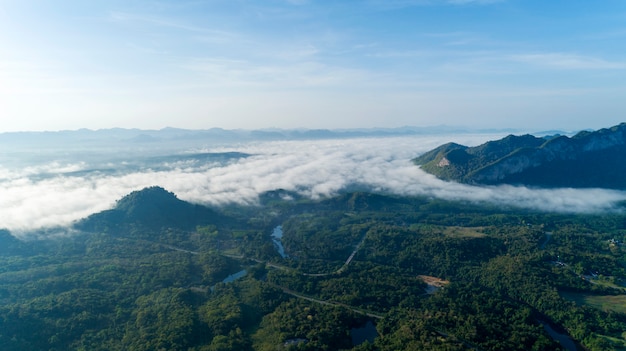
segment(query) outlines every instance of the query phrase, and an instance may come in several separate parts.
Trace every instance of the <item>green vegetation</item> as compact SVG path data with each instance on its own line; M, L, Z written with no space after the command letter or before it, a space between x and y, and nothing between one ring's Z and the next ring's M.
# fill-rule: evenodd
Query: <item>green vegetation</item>
M560 295L568 300L575 302L577 305L588 306L605 311L611 311L626 314L626 295L593 295L581 293L564 292Z
M547 333L545 325L571 338L581 347L591 350L621 349L626 343L626 303L623 285L626 278L626 215L562 215L506 210L421 198L399 198L357 192L319 201L299 200L285 201L268 193L261 206L209 209L184 203L160 188L150 188L120 200L116 208L84 219L75 227L86 232L63 238L22 242L1 231L0 240L7 245L0 252L0 350L376 350L555 350L562 346ZM369 342L353 345L350 331L373 322L377 332ZM290 258L281 258L270 235L277 225L282 225L284 246ZM232 281L224 279L243 270L240 278ZM439 278L450 283L428 286Z
M424 170L442 179L474 184L520 184L550 187L594 187L626 189L626 179L622 176L626 171L626 163L621 161L626 150L626 122L611 128L590 132L582 132L570 138L563 136L540 138L529 135L517 136L512 135L474 147L468 147L452 143L445 144L416 158L414 162Z

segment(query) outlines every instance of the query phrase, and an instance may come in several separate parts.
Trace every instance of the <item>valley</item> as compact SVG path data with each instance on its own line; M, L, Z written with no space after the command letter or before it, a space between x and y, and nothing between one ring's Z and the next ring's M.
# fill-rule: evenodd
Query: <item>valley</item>
M165 189L154 187L126 195L114 208L76 222L75 229L82 232L66 237L16 242L8 236L2 239L14 247L19 243L20 250L0 254L0 344L3 350L266 350L287 349L310 350L529 350L551 350L563 347L546 329L546 324L588 350L623 349L626 317L621 310L606 310L598 301L624 297L624 248L618 244L626 239L624 214L572 215L515 210L419 197L400 197L356 192L319 200L286 200L268 195L258 206L232 206L220 208L199 208L179 200ZM352 342L351 331L372 324L377 336L357 345ZM283 252L274 242L279 236ZM594 279L581 279L594 273Z

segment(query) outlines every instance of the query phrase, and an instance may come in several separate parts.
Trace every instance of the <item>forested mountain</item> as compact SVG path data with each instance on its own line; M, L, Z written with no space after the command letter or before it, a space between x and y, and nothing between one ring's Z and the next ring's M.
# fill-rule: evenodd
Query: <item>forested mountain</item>
M139 191L135 191L118 200L113 209L94 214L76 223L75 227L80 230L93 232L98 231L103 231L112 233L129 231L131 228L157 231L163 228L174 228L184 230L191 230L200 225L219 223L222 219L216 212L204 206L191 204L177 198L176 195L158 186L154 186Z
M577 134L572 137L560 136L541 138L529 135L517 136L511 135L500 140L488 142L477 147L468 147L451 143L443 145L422 155L414 160L422 169L443 179L473 184L515 184L551 187L594 187L626 189L626 153L626 122L608 129L603 129L592 132L585 131Z
M0 350L341 350L372 351L422 350L549 350L568 349L610 350L626 348L625 247L625 214L585 215L561 215L496 208L417 197L399 197L359 192L313 201L282 190L266 193L258 206L231 206L212 209L184 202L163 188L154 187L134 192L119 200L114 208L91 216L75 224L79 234L24 242L0 231Z

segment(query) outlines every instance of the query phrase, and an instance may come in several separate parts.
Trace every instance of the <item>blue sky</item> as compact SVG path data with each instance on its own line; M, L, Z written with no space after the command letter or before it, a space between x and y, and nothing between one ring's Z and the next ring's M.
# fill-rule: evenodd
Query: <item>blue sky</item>
M289 0L129 1L109 0L0 0L0 131L94 129L115 127L157 129L169 126L184 128L337 128L451 125L477 127L573 130L608 127L626 120L626 5L625 1L551 0L385 0L339 1Z

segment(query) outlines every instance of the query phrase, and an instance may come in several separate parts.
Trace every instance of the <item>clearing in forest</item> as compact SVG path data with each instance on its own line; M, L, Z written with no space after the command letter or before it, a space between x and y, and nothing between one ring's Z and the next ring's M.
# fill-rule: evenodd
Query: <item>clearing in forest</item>
M591 307L605 311L610 311L622 313L626 313L626 295L595 295L579 293L560 293L561 296L566 299L574 302L577 304Z
M419 275L418 278L425 282L427 284L426 291L427 294L432 294L449 283L449 281L441 279L436 277L423 275Z
M482 232L484 229L484 227L468 227L452 226L448 226L443 229L443 233L447 236L454 237L468 237L477 238L487 236Z

